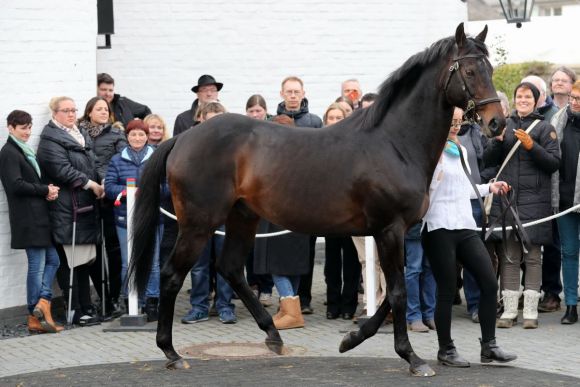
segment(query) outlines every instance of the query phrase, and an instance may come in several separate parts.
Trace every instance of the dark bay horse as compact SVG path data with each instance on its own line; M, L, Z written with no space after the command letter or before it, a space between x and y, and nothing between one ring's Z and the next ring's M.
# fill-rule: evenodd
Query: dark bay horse
M189 368L188 363L173 349L172 326L176 296L184 280L216 228L225 223L226 233L223 255L216 258L216 269L231 285L267 336L266 343L273 352L282 353L283 342L270 316L252 293L244 278L244 262L254 243L257 224L260 217L297 232L321 236L354 235L372 235L377 244L381 266L387 277L389 295L372 318L357 331L347 334L340 346L341 352L351 349L375 333L392 306L394 321L395 351L410 364L412 375L433 376L433 370L414 353L408 338L405 319L406 299L403 247L405 231L421 219L428 207L430 182L448 134L454 106L461 107L472 115L479 114L486 135L497 135L506 124L492 82L492 69L484 43L487 27L475 38L466 37L462 23L456 29L455 36L440 40L424 51L411 57L383 83L375 104L334 125L320 129L291 128L234 114L225 114L205 122L162 144L148 162L141 178L134 219L134 245L130 273L138 289L145 289L152 260L155 230L159 218L160 186L167 176L179 225L179 233L172 254L162 268L157 343L168 359L167 368Z

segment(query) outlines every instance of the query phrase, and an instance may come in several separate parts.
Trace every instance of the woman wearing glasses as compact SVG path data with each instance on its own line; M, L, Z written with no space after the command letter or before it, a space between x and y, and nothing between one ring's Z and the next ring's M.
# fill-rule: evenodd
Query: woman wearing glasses
M466 149L458 143L457 134L460 129L463 111L456 108L444 151L435 169L429 191L429 208L423 219L424 225L422 236L423 248L429 260L437 286L437 300L435 312L435 322L439 345L437 357L440 364L453 367L469 367L470 363L458 354L451 336L451 316L456 284L456 266L457 260L470 271L481 291L479 307L479 321L481 329L481 361L487 363L494 361L507 362L514 360L517 356L505 352L497 345L495 337L495 319L497 284L496 277L488 253L482 240L476 230L476 224L472 214L470 199L477 197L462 166L460 158L462 153L466 163ZM503 194L509 190L507 183L500 181L489 184L476 185L481 196L492 194Z
M573 206L580 204L580 177L578 166L580 147L580 80L573 84L569 98L569 104L553 116L552 123L555 127L560 144L562 158L559 170L552 180L552 206L555 212L566 210ZM579 247L580 214L576 211L562 216L557 219L561 242L562 260L562 271L566 309L565 315L561 319L561 324L573 324L578 321L577 304L577 296L579 265Z
M514 90L515 111L508 117L503 139L497 138L491 141L484 154L484 161L487 167L500 166L519 139L521 143L499 176L515 189L514 203L522 223L543 218L552 214L551 203L551 175L559 169L560 159L556 131L535 109L541 92L530 82L522 82ZM505 255L499 264L504 287L502 291L504 311L497 323L498 328L510 328L517 322L518 312L518 302L520 295L520 266L523 261L526 267L524 290L523 329L534 329L538 327L538 306L542 276L541 259L541 246L552 243L552 229L550 221L526 228L530 243L525 252L512 231L508 231L505 242ZM502 209L498 198L494 198L489 221L493 222L501 216ZM508 212L505 222L510 223L511 216ZM497 237L501 239L501 233L496 233Z
M58 199L50 203L49 211L52 233L61 260L59 284L63 290L68 288L68 267L74 267L74 283L72 293L72 307L75 311L73 321L82 325L90 325L98 322L90 297L89 278L89 265L96 256L96 245L100 240L100 225L97 207L97 199L104 197L104 189L99 180L96 168L96 161L92 148L91 138L84 130L80 131L76 124L77 109L74 101L68 97L57 97L52 99L49 105L52 113L52 118L42 131L37 153L38 160L42 173L43 181L60 187ZM72 265L72 252L73 216L76 212L76 229L74 265ZM79 208L87 210L78 212Z

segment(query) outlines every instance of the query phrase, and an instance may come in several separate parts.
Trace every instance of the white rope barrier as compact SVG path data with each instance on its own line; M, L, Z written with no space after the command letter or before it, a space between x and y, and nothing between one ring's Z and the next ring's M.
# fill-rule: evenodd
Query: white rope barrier
M261 234L256 234L255 238L264 238L277 236L291 233L291 231L287 230L284 230L276 232ZM160 212L172 219L177 221L177 217L164 209L160 207ZM215 234L220 235L225 235L225 232L217 230L216 229Z
M552 220L567 214L571 212L578 211L580 208L580 204L575 206L574 206L566 210L550 216L523 224L521 225L525 228L533 226L542 223ZM496 229L500 226L496 226L492 232L500 232L502 228ZM513 227L509 226L505 228L510 231ZM476 231L481 231L481 228L477 228Z

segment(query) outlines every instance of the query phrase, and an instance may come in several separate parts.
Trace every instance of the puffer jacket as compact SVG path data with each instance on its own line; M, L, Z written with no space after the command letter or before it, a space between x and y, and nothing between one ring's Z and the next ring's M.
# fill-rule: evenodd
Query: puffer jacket
M135 178L137 188L140 175L146 162L154 152L154 148L146 144L146 152L140 165L133 161L129 155L128 147L126 147L119 153L114 156L110 161L105 180L105 194L108 199L114 201L118 196L127 186L126 182L128 178ZM127 207L125 198L123 198L118 206L114 206L115 222L117 226L127 228Z
M51 183L60 187L58 199L49 203L49 211L53 236L56 243L66 245L72 244L73 221L73 208L93 207L90 211L78 214L76 229L76 244L97 244L100 240L100 221L96 197L91 190L82 189L91 180L98 181L91 139L86 132L81 131L85 139L85 147L81 146L73 137L50 121L44 128L41 134L37 152L37 159L41 169L43 182L47 184Z
M542 116L535 111L522 119L515 112L508 118L503 142L493 139L483 155L485 164L491 166L500 166L518 139L514 136L514 130L520 128L525 130L537 119L541 120L529 133L534 142L531 150L527 151L520 145L505 167L498 179L505 181L513 187L516 193L515 202L520 218L523 223L552 215L551 214L551 175L558 170L560 161L560 152L556 133L553 126L543 120ZM531 243L536 244L547 244L552 243L552 237L551 222L545 222L526 229ZM490 222L494 222L500 215L499 198L495 195L490 215ZM509 223L511 217L510 212L506 219ZM495 237L499 237L500 233L494 233Z

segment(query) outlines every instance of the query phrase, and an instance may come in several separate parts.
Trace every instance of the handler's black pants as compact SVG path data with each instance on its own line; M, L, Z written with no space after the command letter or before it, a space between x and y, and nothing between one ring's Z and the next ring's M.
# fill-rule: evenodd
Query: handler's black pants
M456 264L457 260L471 273L480 289L479 316L482 335L482 340L486 342L495 338L497 281L487 249L477 233L472 230L454 230L438 229L430 232L424 231L422 235L423 247L428 258L437 284L437 303L435 313L435 320L438 337L439 345L444 346L451 343L451 319L452 305L455 294L456 280Z

